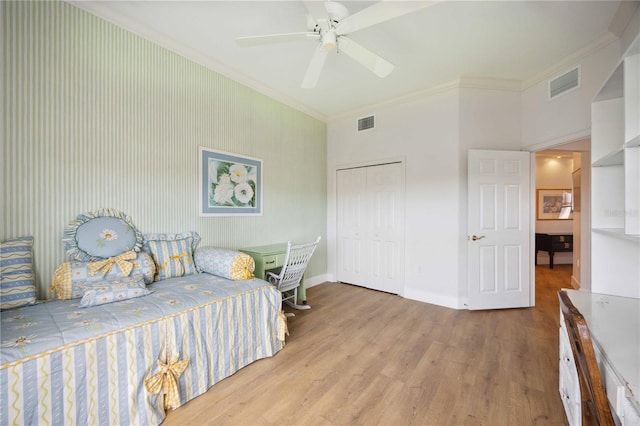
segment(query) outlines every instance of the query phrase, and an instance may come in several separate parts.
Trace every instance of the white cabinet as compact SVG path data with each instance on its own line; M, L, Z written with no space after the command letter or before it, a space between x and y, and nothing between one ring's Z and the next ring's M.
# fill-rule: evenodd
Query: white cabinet
M592 243L592 292L640 298L640 99L640 36L638 36L624 55L622 60L598 93L592 103Z
M581 425L581 401L580 388L576 365L574 359L562 311L560 311L559 348L559 391L568 421L570 426Z
M640 350L640 299L591 293L586 291L565 290L571 301L584 317L589 328L601 378L611 410L617 424L624 426L640 426ZM581 399L577 372L562 312L560 310L559 371L559 389L569 424L574 425L581 425Z

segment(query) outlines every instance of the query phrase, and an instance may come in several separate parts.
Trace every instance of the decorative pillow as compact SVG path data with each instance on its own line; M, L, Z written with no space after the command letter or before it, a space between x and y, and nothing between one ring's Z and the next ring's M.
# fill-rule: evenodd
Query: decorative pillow
M119 278L126 276L119 265L115 263L111 265L109 270L105 272L105 267L98 269L94 267L100 262L93 262L91 263L74 261L76 262L66 262L58 266L55 270L50 289L50 293L54 293L58 299L72 299L82 297L87 287L88 286L108 280ZM125 261L132 265L132 268L129 275L141 275L145 283L152 283L154 279L156 269L156 265L151 256L145 252L135 253L135 259Z
M155 281L197 273L193 258L193 254L200 240L199 235L195 232L185 232L178 234L145 234L144 239L144 250L149 252L153 258L156 264L156 270Z
M92 212L81 214L65 228L63 240L68 260L87 261L94 261L114 257L131 250L139 253L143 244L143 236L127 215L115 209L105 208Z
M33 237L30 236L8 240L0 243L0 310L8 309L33 304L35 304L36 298L35 275L33 269L32 251L33 243Z
M146 287L142 275L137 274L130 277L126 277L103 281L92 284L89 288L85 290L80 303L80 308L85 308L144 296L151 293Z
M202 247L195 252L194 256L194 260L199 271L229 279L236 280L246 280L251 278L255 269L255 263L253 258L245 253L213 247Z

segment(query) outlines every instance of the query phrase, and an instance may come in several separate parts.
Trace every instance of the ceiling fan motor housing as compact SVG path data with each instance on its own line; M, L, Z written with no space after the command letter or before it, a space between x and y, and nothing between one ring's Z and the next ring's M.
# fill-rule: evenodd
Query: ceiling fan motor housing
M325 4L326 11L331 21L335 21L336 23L349 16L349 12L347 8L343 5L337 2L327 1Z

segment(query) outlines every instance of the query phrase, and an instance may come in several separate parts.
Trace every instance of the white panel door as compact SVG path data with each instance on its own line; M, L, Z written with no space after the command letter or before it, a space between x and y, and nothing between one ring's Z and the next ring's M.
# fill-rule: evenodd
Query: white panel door
M337 239L338 243L337 264L337 280L370 288L397 294L401 293L404 283L404 184L403 169L401 163L388 164L342 170L337 171Z
M370 233L371 243L371 275L369 281L369 287L388 292L399 294L404 280L403 253L404 217L404 207L403 196L404 181L400 162L372 167L367 167L367 188L372 205L371 212L371 229Z
M367 196L366 173L366 168L354 168L356 169L341 170L337 172L337 236L338 247L337 276L338 281L350 283L360 283L365 282L369 266L369 259L363 246L368 243L369 217L364 215L369 211Z
M534 305L530 290L530 166L529 153L514 151L496 151L470 150L468 157L468 209L469 309L488 309L526 307Z

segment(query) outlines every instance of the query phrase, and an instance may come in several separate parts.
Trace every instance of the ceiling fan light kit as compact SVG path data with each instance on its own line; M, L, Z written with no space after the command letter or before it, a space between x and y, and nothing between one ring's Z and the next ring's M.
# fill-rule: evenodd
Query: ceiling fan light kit
M337 42L337 36L335 32L336 31L330 30L329 32L322 34L321 35L322 45L323 49L328 51L332 50L336 48Z
M366 48L349 39L347 35L354 32L398 17L424 8L436 2L430 1L420 2L416 1L408 2L382 1L351 15L346 7L339 3L331 1L323 2L324 10L318 10L318 2L304 1L308 11L307 22L307 28L313 29L308 32L291 33L237 38L236 42L242 47L294 40L303 38L317 40L319 43L312 57L302 82L301 88L312 88L316 85L325 62L328 52L334 50L342 52L346 54L379 77L384 78L393 71L394 65ZM326 16L318 17L319 12Z

